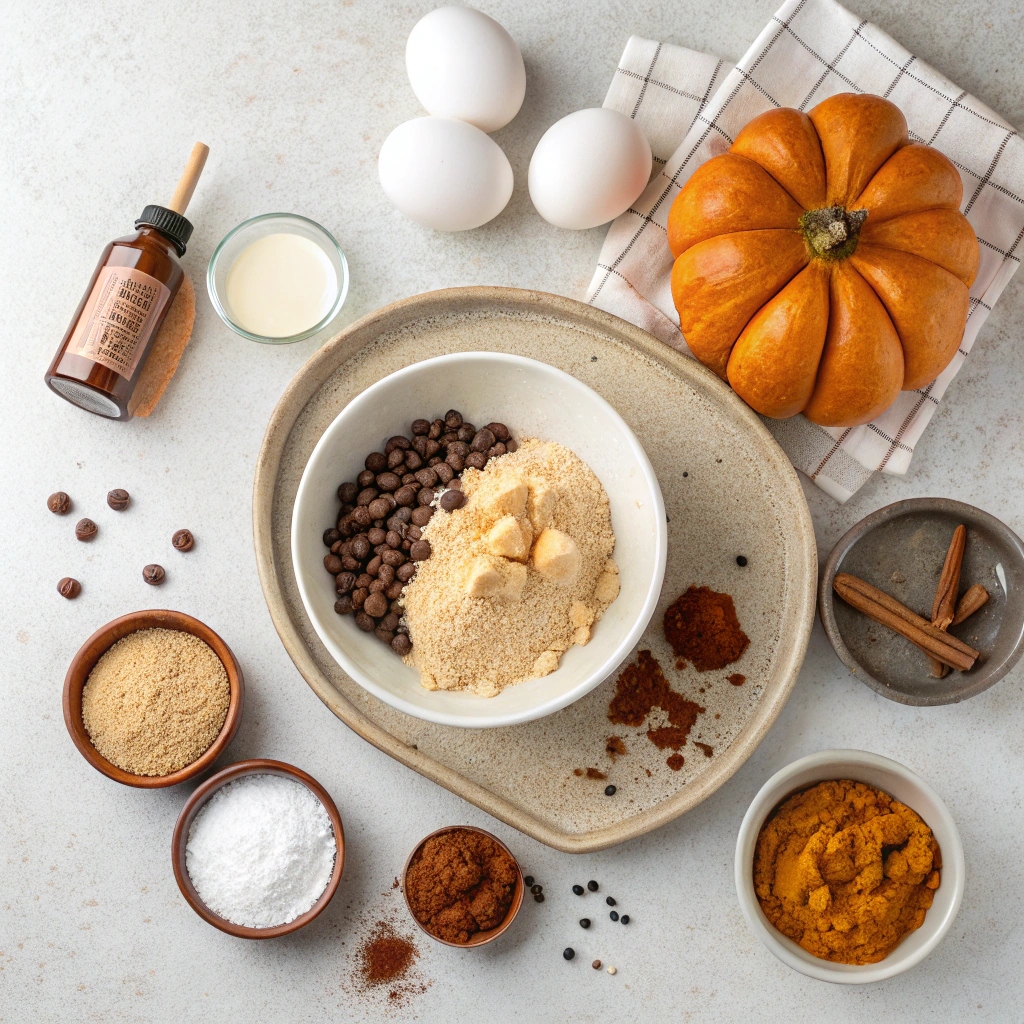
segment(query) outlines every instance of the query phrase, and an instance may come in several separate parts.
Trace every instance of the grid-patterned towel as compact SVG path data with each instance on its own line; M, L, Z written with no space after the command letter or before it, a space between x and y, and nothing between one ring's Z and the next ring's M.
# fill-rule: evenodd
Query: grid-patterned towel
M859 19L833 0L787 0L736 67L686 48L631 37L604 103L635 118L649 138L659 171L634 206L611 224L586 300L641 326L675 348L688 353L670 293L671 255L665 238L668 210L683 184L702 162L725 151L741 128L754 116L779 105L808 110L828 96L845 91L868 92L891 99L906 115L912 139L936 146L955 163L964 181L963 209L978 235L982 251L978 277L971 291L970 315L958 354L935 382L917 391L902 392L894 405L874 422L851 429L825 429L801 417L764 421L796 466L839 501L846 501L876 470L905 474L917 442L952 378L959 370L994 302L1019 265L1024 221L1024 143L1012 127L871 24Z

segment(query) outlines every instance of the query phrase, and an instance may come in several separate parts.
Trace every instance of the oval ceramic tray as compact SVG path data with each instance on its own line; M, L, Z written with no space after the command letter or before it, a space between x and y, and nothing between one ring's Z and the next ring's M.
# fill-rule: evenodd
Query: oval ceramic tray
M359 735L411 768L543 843L568 853L603 849L652 830L694 807L726 781L752 752L782 709L802 664L814 615L817 572L813 527L797 474L758 418L711 372L636 327L599 310L564 297L515 289L473 287L432 292L397 302L356 322L321 348L294 377L271 417L258 460L254 485L254 539L260 579L275 627L298 670L324 703ZM367 386L403 366L441 353L482 349L509 352L551 363L595 389L618 410L643 443L661 484L669 520L668 566L659 607L636 650L652 651L672 687L702 707L675 771L645 733L665 723L658 710L639 729L613 725L606 716L616 679L607 680L578 702L542 720L503 729L469 730L423 722L384 705L349 678L326 652L304 611L292 569L290 536L292 506L305 463L322 433L341 409ZM665 608L691 584L731 594L750 644L740 661L717 673L678 668L661 630ZM401 432L408 424L381 424L382 433ZM616 754L609 738L618 736L627 753ZM746 677L742 686L727 681L733 673ZM618 788L614 797L604 795L609 782Z

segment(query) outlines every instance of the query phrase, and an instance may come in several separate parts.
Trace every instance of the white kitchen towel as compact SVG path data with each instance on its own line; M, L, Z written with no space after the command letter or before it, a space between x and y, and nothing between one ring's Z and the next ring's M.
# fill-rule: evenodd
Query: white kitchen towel
M586 300L640 326L678 350L688 353L669 290L672 260L665 236L668 212L681 187L702 162L727 150L736 134L751 118L773 107L788 106L806 111L836 92L871 92L895 102L907 117L911 138L937 147L955 163L964 181L963 209L980 239L981 260L963 340L953 361L933 383L917 391L902 392L893 406L873 423L849 429L824 429L801 417L764 421L795 465L838 501L845 501L877 471L905 474L916 444L953 377L960 368L992 306L1019 265L1024 222L1024 143L1011 126L879 30L832 0L788 0L734 68L715 58L679 46L631 37L604 103L635 118L650 139L657 171L645 193L609 229Z

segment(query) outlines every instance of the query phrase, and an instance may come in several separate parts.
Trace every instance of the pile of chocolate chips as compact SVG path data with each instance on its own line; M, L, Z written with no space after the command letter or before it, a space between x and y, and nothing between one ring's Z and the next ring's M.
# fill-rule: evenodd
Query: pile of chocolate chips
M373 633L402 657L411 650L412 642L401 620L401 592L415 574L417 563L431 557L430 545L421 532L435 512L434 502L440 489L445 491L438 505L449 513L465 503L459 478L465 468L483 469L490 459L515 451L519 447L504 424L495 422L478 429L455 410L449 410L443 419L416 419L411 425L411 438L398 435L389 438L382 452L370 452L356 481L340 484L337 495L342 502L336 526L323 534L323 542L330 550L324 559L325 569L334 577L338 597L334 610L341 615L354 613L358 628Z

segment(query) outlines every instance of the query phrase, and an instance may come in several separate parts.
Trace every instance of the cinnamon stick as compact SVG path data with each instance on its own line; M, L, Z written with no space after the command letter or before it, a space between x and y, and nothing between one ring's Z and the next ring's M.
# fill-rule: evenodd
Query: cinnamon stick
M925 652L945 664L962 671L970 670L979 656L979 652L938 628L896 600L865 581L842 572L835 577L833 588L842 599L880 624L905 637Z
M951 625L958 625L972 615L988 602L990 594L981 584L973 584L959 599Z
M948 548L933 602L931 618L932 624L944 631L953 621L959 591L961 571L966 539L966 527L960 523L955 530ZM934 657L931 661L931 676L942 679L949 669Z

